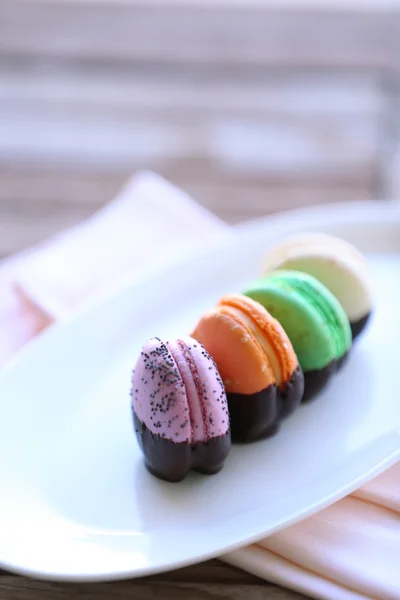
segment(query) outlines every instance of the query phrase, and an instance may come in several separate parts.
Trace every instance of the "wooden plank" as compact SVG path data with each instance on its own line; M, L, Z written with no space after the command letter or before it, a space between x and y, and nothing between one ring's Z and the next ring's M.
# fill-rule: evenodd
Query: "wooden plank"
M155 8L161 6L166 7L197 8L205 6L210 7L221 7L231 9L234 7L244 7L252 9L256 7L266 8L277 7L287 10L300 9L314 9L322 6L328 9L335 9L336 12L357 11L365 12L366 7L370 10L381 12L390 11L398 7L398 0L146 0L146 4ZM143 5L143 0L113 0L115 4L127 4L128 6ZM45 0L55 4L64 2L80 4L83 0ZM102 3L109 3L110 0L91 0L91 2Z
M152 600L159 595L166 600L210 600L218 598L229 598L233 600L247 600L250 594L253 600L305 600L305 596L265 583L250 586L236 584L232 585L222 584L194 583L151 583L141 580L119 583L93 584L68 584L40 582L9 576L0 577L0 597L9 600L53 600L74 599L97 600L104 597L111 600L115 600L129 597L145 600Z
M376 159L378 131L386 106L386 99L376 78L366 75L313 76L309 74L267 75L262 79L242 72L239 79L223 73L200 74L179 72L167 78L158 71L146 76L131 70L117 74L105 68L95 72L81 67L54 72L14 67L0 69L0 157L9 161L40 161L137 169L147 167L173 177L176 164L191 177L208 177L219 170L243 177L248 170L251 176L298 172L340 177L342 173L357 175L371 170Z
M255 218L281 211L321 204L350 201L373 200L373 191L366 187L356 186L352 187L343 185L309 185L290 183L283 185L270 184L265 186L239 187L234 185L221 187L186 183L184 189L205 206L214 211L230 223L237 223L249 218Z
M224 178L239 182L254 180L265 184L272 179L299 179L331 182L337 180L364 184L378 168L377 132L370 125L340 124L327 126L322 129L307 130L304 125L291 126L272 122L226 122L208 130L195 126L191 128L176 128L171 124L154 123L144 124L133 123L115 128L104 123L65 123L47 120L46 124L21 120L17 128L10 121L0 142L0 160L3 164L20 166L31 164L37 167L46 164L51 168L92 169L131 172L146 169L158 172L167 178L175 180L179 176L188 180L205 180L214 181Z
M216 559L193 565L188 567L154 575L141 580L148 582L161 583L159 582L173 583L177 582L184 583L202 583L207 579L207 583L227 584L231 585L235 584L246 585L256 585L260 584L262 580L257 577L242 570L222 562ZM19 579L19 576L0 570L0 577L7 577Z
M351 178L355 181L364 181L376 167L379 133L385 101L376 84L361 80L351 83L347 80L298 81L287 78L280 82L248 85L246 92L240 93L241 82L203 86L185 81L172 85L161 81L146 85L140 80L131 86L123 85L119 88L111 77L107 86L115 91L109 98L97 101L107 85L107 81L83 82L50 78L41 84L32 77L29 84L16 83L4 77L0 100L0 160L7 164L28 162L125 170L152 169L174 180L176 172L185 172L188 179L213 179L225 176L240 180L250 177L265 181L272 177L310 176L332 179ZM142 94L134 94L139 87Z
M276 72L269 70L260 71L237 67L234 72L210 65L207 69L161 68L142 68L131 65L127 67L111 68L105 64L96 69L81 62L74 64L63 63L53 67L45 64L29 64L3 61L0 65L0 101L2 109L44 106L46 110L56 106L63 110L69 109L71 116L79 112L97 111L116 116L122 113L123 117L138 113L143 117L157 115L167 118L180 116L184 120L187 116L233 114L247 116L251 114L280 116L294 114L319 121L335 114L366 118L378 116L386 105L379 76L367 73L316 73L296 70Z
M0 169L0 256L5 256L35 244L61 230L75 225L113 198L128 177L128 173L107 173L63 171L44 171L9 169ZM226 220L232 223L286 209L322 203L372 198L371 186L342 182L331 184L319 184L301 181L270 181L262 185L254 181L239 185L229 180L211 181L187 180L186 174L177 178L172 181L187 191L191 196Z
M58 210L95 210L114 197L127 179L133 174L129 171L105 171L74 169L66 168L61 170L51 169L43 165L39 168L27 167L20 169L15 166L12 168L0 167L0 212L19 212L24 211L27 216L39 210L51 210L52 206ZM292 203L290 198L299 197L298 202L311 203L328 201L329 197L341 197L348 191L352 197L357 194L366 198L374 198L373 178L360 182L353 183L353 179L337 179L333 182L326 181L318 182L312 176L309 180L304 177L282 178L272 178L261 182L256 178L246 178L242 182L229 178L189 179L183 170L177 173L172 182L183 188L197 200L203 203L213 210L222 212L245 205L244 210L250 213L279 209L280 199L287 197L284 205Z
M205 581L209 583L249 585L257 585L261 583L259 578L240 569L214 559L209 561L181 569L155 575L146 579L146 581L169 582L174 582L178 581L183 583L190 582L201 583Z
M1 4L0 29L0 54L5 56L30 57L55 57L91 60L120 60L187 63L217 62L229 64L296 65L330 66L335 65L382 68L394 68L399 65L399 32L400 14L396 7L379 8L379 4L369 5L364 11L356 10L338 11L334 8L296 8L285 10L276 5L270 9L263 6L223 6L197 5L177 6L173 4L148 5L144 2L125 3L81 1L53 3L41 0L4 0Z
M112 199L132 173L125 171L116 172L77 170L66 169L60 170L54 170L43 164L38 168L29 167L19 168L15 165L9 167L0 164L0 212L19 215L22 210L32 215L41 205L46 210L65 206L65 210L75 211L80 209L93 211Z
M186 568L142 579L110 583L87 584L77 583L52 583L32 580L0 571L0 597L9 600L38 600L72 598L90 600L95 598L104 597L114 599L126 597L141 598L154 598L157 594L161 594L163 598L195 600L199 599L232 598L238 600L244 600L250 595L252 599L283 600L304 600L305 596L296 593L271 584L245 572L215 560Z

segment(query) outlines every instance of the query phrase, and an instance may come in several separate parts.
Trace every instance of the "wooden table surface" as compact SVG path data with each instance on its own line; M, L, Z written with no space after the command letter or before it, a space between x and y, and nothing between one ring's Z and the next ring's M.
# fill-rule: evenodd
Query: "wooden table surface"
M276 586L232 567L225 565L216 559L199 565L148 578L118 582L85 584L79 583L55 583L33 580L0 572L0 598L6 600L62 600L66 599L81 600L92 600L104 597L111 600L123 598L139 598L145 600L152 600L159 595L166 600L223 600L228 598L236 600L262 600L305 600L305 596Z

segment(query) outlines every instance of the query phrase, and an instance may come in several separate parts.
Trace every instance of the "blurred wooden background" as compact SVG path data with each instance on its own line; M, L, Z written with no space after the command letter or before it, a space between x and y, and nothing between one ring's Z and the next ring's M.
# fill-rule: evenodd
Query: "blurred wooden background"
M232 222L286 208L317 203L359 199L377 200L394 195L399 118L400 15L396 2L322 2L314 4L294 0L278 3L245 1L227 2L148 0L0 0L0 257L37 241L62 228L78 222L109 200L132 172L142 168L155 170L180 186L217 213Z

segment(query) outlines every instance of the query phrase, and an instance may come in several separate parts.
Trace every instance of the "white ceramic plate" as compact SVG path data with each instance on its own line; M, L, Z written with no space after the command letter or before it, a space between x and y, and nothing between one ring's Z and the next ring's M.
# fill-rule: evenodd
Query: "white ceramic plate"
M299 211L247 225L229 240L145 281L127 286L71 321L54 327L18 356L0 375L0 567L47 578L92 580L131 577L172 568L218 555L292 523L341 497L397 459L400 447L399 357L400 321L400 205L371 203ZM129 394L130 373L141 345L152 334L168 338L189 332L203 310L212 305L224 292L239 291L259 270L267 247L281 234L305 229L326 231L342 235L370 254L376 283L376 312L369 329L356 346L349 361L324 394L315 403L302 407L284 423L279 436L245 447L235 447L220 474L210 477L192 474L181 484L161 483L146 472L132 431Z

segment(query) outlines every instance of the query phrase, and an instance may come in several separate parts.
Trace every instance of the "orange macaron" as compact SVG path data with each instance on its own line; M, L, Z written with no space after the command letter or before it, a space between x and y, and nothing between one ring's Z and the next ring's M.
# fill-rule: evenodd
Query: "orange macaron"
M224 296L214 308L203 315L192 334L207 350L216 363L226 389L231 422L232 440L238 442L247 442L261 439L273 434L278 429L280 420L295 410L301 401L304 389L304 381L303 374L290 341L282 327L261 304L243 295L234 294Z

